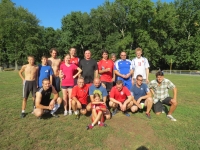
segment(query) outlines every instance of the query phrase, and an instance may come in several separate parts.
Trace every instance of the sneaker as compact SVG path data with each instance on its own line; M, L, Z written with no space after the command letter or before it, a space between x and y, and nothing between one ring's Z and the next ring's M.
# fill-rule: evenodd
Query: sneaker
M19 117L23 118L27 115L25 113L21 113L21 116Z
M122 113L128 117L130 117L130 114L128 112L124 112Z
M80 116L78 113L76 116L75 114L75 119L79 120Z
M87 127L87 130L92 129L94 126L91 125L93 124L89 124Z
M166 117L172 121L178 121L171 115L167 115L168 116Z
M150 113L145 113L146 117L149 119L151 119Z
M51 113L52 117L58 118L59 116L53 113L52 115Z
M64 111L64 116L67 116L68 115L68 111Z
M70 115L72 115L72 111L70 109L68 113Z
M105 127L107 126L108 125L102 122L100 122L99 126L104 127Z
M113 116L117 113L118 113L118 109L116 108L115 108L112 113L112 117Z

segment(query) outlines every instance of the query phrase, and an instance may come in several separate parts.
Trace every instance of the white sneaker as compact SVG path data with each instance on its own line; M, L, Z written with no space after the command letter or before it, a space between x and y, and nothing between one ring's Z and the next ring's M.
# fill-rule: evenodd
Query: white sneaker
M69 115L72 115L72 111L70 109L69 111Z
M165 113L165 107L163 105L162 109L162 113Z
M64 116L67 116L68 115L68 111L64 111Z
M168 116L166 117L172 121L178 121L171 115L167 115Z

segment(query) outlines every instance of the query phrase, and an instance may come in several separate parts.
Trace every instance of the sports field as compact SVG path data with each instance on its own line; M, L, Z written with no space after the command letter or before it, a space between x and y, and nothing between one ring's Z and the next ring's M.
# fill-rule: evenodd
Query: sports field
M108 127L100 127L96 126L91 130L86 130L86 126L91 122L88 116L81 116L80 120L75 120L75 116L63 116L63 111L61 107L57 113L61 116L58 118L51 118L47 116L46 119L39 120L31 114L32 108L32 101L30 97L29 99L26 111L29 114L23 119L20 118L22 98L22 82L17 72L5 71L0 73L0 126L0 149L27 150L32 149L39 150L56 149L54 150L66 149L71 150L87 149L100 150L119 150L123 149L132 150L136 149L141 150L151 149L152 150L178 150L176 149L185 150L196 150L200 149L200 76L172 75L166 75L165 77L171 80L178 87L178 107L173 115L177 120L177 122L173 122L167 119L165 114L157 116L151 111L151 120L145 117L144 113L131 114L131 116L127 117L120 113L116 114L111 120L106 121ZM155 75L151 74L149 79L154 79Z

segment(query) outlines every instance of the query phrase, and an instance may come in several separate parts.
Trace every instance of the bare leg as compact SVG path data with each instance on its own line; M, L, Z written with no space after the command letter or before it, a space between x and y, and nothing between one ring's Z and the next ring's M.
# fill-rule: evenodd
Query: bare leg
M22 110L25 110L27 102L27 98L23 98L22 105Z
M170 103L171 105L169 110L168 115L171 115L175 110L177 106L177 101L175 101L172 99Z
M145 104L147 107L146 113L150 113L153 103L153 99L151 98L147 98L145 102Z
M99 121L101 120L102 115L102 111L99 111L95 119L94 119L92 124L94 125ZM95 109L95 111L96 111L96 110Z
M71 100L72 102L71 96L72 92L72 88L68 88L67 90L68 90L69 104L69 110L70 112L72 107L71 104Z
M67 96L68 98L67 93L68 95L67 89L62 89L63 97L64 110L67 111Z

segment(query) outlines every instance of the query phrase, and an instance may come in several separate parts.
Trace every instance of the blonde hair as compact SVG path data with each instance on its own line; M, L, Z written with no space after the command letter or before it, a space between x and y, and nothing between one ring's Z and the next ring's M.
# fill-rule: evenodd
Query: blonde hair
M142 49L139 47L135 49L135 52L140 51L142 52Z

